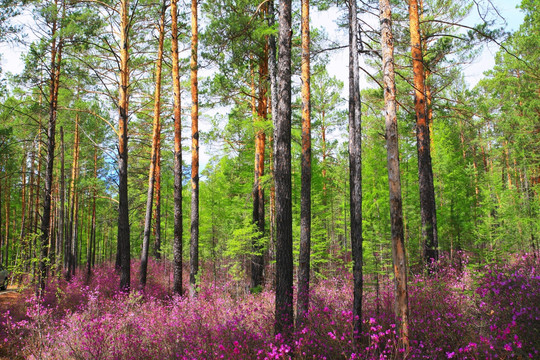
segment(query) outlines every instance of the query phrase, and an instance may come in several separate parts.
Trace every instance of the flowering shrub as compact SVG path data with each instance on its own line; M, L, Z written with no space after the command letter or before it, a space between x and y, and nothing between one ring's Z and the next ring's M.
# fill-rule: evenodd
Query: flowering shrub
M522 257L511 266L498 266L488 269L486 274L482 279L476 291L480 298L478 307L483 319L479 343L484 353L489 354L495 354L502 358L510 356L517 356L523 358L538 358L540 347L540 274L535 266L526 266L530 259Z
M9 350L15 356L45 359L354 359L393 359L404 355L398 344L397 327L393 313L393 284L389 278L381 280L377 299L372 287L365 287L360 348L354 351L352 341L352 300L351 275L346 272L312 284L310 309L304 323L293 333L293 339L290 343L280 334L274 334L274 293L268 290L241 296L231 288L237 285L232 279L222 278L208 286L203 282L196 298L170 296L170 264L150 262L148 284L142 292L135 281L130 294L117 292L118 279L110 265L97 268L90 279L76 276L70 283L51 278L42 299L37 299L28 292L24 317L5 313L1 319L0 341L10 344ZM429 277L419 275L410 279L409 284L411 359L455 359L538 358L540 318L540 278L536 269L539 265L528 256L505 266L486 267L471 274L466 267L456 270L449 265L441 266L437 275ZM137 274L138 266L135 262L132 271Z

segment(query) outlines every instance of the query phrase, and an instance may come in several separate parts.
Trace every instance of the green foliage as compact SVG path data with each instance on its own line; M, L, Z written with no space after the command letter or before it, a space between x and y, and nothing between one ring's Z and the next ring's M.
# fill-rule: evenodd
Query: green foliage
M456 25L475 7L470 0L424 0L422 26L425 65L429 72L427 83L433 96L432 155L435 184L440 250L454 254L458 249L473 253L479 261L495 261L505 254L538 249L540 202L538 192L540 142L538 81L540 50L539 1L525 0L520 5L526 16L523 26L503 42L504 48L497 54L495 67L475 89L468 89L459 67L477 56L486 37L505 36L489 21L465 30ZM30 228L29 213L36 219L36 189L42 190L44 159L36 151L45 139L45 125L49 115L49 68L52 42L64 41L57 129L64 128L66 192L75 191L79 200L79 248L82 262L86 261L86 248L90 234L89 219L94 190L97 194L97 223L98 259L114 259L116 248L117 188L117 63L116 12L67 2L65 12L50 2L35 5L35 14L47 25L40 29L42 36L27 48L24 73L4 81L0 114L0 175L2 215L0 234L6 238L5 207L9 199L11 247L8 260L18 276L28 272L36 260L35 249L28 248L39 236ZM209 124L200 132L201 150L212 155L200 177L200 256L202 265L212 263L215 279L218 271L226 268L239 284L247 280L254 248L265 254L266 270L272 269L270 198L273 181L271 171L273 125L270 113L265 121L253 109L254 91L256 104L264 89L270 97L269 77L260 68L265 65L267 36L277 34L277 24L269 26L260 0L221 0L201 3L201 74L209 67L208 78L201 80L201 123ZM336 269L349 266L349 183L347 143L347 109L343 82L328 74L325 56L317 52L330 46L324 29L312 28L312 67L311 90L312 130L312 196L311 265L316 279ZM129 212L134 258L140 253L148 177L156 41L154 27L160 5L145 1L132 9L129 145ZM364 273L381 274L391 271L389 204L382 89L375 87L362 91ZM394 1L399 137L404 230L410 268L414 272L421 259L418 175L406 3ZM172 259L173 209L173 166L171 109L170 58L164 61L162 108L162 247L164 258ZM181 52L184 152L183 202L184 260L189 257L190 222L190 178L187 101L188 93L189 51ZM260 129L266 134L265 173L260 179L265 192L265 232L260 233L252 221L255 135ZM296 256L299 243L301 126L300 101L293 108L292 130L293 186L293 239ZM75 118L81 127L79 176L71 189ZM53 201L57 215L59 209L60 147L57 133ZM180 41L189 44L188 8L181 8ZM366 48L379 49L378 35L365 30ZM300 38L295 30L293 72L298 72ZM0 22L0 40L12 35L9 22ZM15 3L0 1L1 17L14 13L5 6ZM71 216L71 198L65 197L66 222ZM58 32L52 37L50 24L56 18L60 19ZM334 4L319 0L311 5L325 10ZM375 70L381 68L376 56L365 57ZM98 178L93 177L93 153L97 150ZM165 53L170 54L170 38L165 42ZM299 89L295 86L292 97L299 100ZM375 71L372 77L381 83L381 74ZM23 179L25 184L25 205L23 210Z

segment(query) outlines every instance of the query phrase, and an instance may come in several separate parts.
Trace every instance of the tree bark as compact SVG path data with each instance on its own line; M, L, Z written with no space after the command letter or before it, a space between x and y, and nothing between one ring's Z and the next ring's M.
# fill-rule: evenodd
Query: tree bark
M9 264L9 257L10 235L10 219L11 197L11 193L12 189L11 184L11 176L6 179L8 192L6 192L6 216L5 214L6 219L5 238L4 245L5 249L4 253L5 253L2 263L7 267ZM15 230L15 227L12 228Z
M59 195L60 199L60 204L58 224L58 239L56 245L57 246L56 253L59 258L57 262L59 265L62 258L63 270L66 271L67 266L65 252L63 251L65 242L65 176L65 152L64 135L64 131L63 127L60 127L60 193Z
M161 124L159 129L156 156L155 179L155 209L154 213L155 223L155 237L153 253L154 257L159 260L161 257Z
M269 111L273 120L277 110L277 61L276 56L277 52L276 45L276 38L273 34L268 37L268 58L270 87L270 102ZM271 177L270 194L270 241L268 253L268 261L271 265L275 257L275 183L274 160L274 148L273 135L271 135L269 139L270 151L270 173ZM274 0L268 0L268 13L267 17L269 26L272 27L275 23ZM274 288L275 282L273 279L272 285Z
M47 260L49 247L49 240L51 212L53 173L54 168L56 125L58 97L59 83L63 42L61 37L58 41L58 45L56 35L58 23L58 13L55 12L52 27L51 61L50 70L50 90L49 117L47 135L47 153L46 162L45 189L43 203L43 212L41 226L41 248L39 270L39 296L43 295L49 265ZM55 1L56 6L59 3Z
M171 26L172 48L172 68L174 101L174 107L173 111L174 115L174 242L173 246L174 262L173 292L178 295L182 295L182 280L183 273L182 250L182 234L183 230L182 221L182 159L181 136L181 103L180 80L179 65L178 42L178 15L177 0L171 0L171 14L172 22Z
M57 236L56 229L58 217L57 205L58 199L58 178L53 179L54 186L53 187L51 197L52 197L51 206L50 222L49 231L49 247L48 254L49 260L48 269L54 269L56 264L56 240L57 242L56 234Z
M277 82L278 100L274 123L275 133L274 137L276 204L276 289L275 312L275 332L283 335L286 341L290 341L294 325L293 308L293 267L292 244L292 210L291 169L291 47L292 39L291 18L291 0L281 0L280 4L279 19L279 48L277 74Z
M147 269L149 249L151 226L153 198L155 186L157 165L159 153L158 149L159 145L159 139L161 132L160 116L161 108L160 104L161 92L162 63L163 59L163 49L165 26L165 16L166 6L163 1L161 12L159 27L159 34L158 53L156 61L154 103L153 130L153 135L148 184L144 231L139 277L140 285L143 290L145 286L147 278Z
M382 57L385 109L386 137L390 208L392 248L392 255L394 271L395 314L399 329L400 345L405 348L405 354L409 353L409 333L408 326L409 320L407 277L407 264L404 239L404 233L399 158L398 131L396 109L396 91L394 65L394 41L392 29L392 16L390 0L380 0L380 12L381 34Z
M425 90L425 76L419 26L418 0L409 0L409 17L410 23L411 45L414 79L415 95L416 131L417 143L420 204L422 228L422 240L424 261L430 272L432 269L432 263L438 260L438 242L436 216L436 210L430 149L430 138Z
M35 198L35 211L33 215L32 225L31 230L36 235L38 230L38 225L40 217L39 211L40 205L40 197L42 170L42 154L41 150L42 146L42 136L43 128L40 116L39 123L39 129L37 141L38 142L37 157L37 166L35 195L34 200ZM37 253L37 248L35 238L34 239L34 247Z
M130 289L130 234L129 221L128 198L128 129L129 83L129 32L130 28L129 11L129 0L121 0L120 7L120 65L119 108L119 126L118 130L119 136L118 156L119 162L119 175L118 238L118 246L117 267L120 267L120 290L128 292Z
M69 207L70 205L69 234L65 247L65 255L67 259L67 270L66 279L70 280L75 273L77 233L77 226L76 221L77 217L76 213L77 209L77 194L76 190L78 174L79 144L80 137L79 130L79 118L76 114L75 121L75 132L74 136L73 159L71 173L70 196Z
M79 199L80 195L79 192L75 191L74 196L73 209L74 207L73 216L72 234L70 249L71 253L70 255L71 259L70 268L71 274L74 275L77 267L79 263ZM77 179L79 175L77 172Z
M363 286L362 233L362 185L361 162L361 105L359 81L359 52L358 45L359 41L356 0L349 0L349 134L350 208L351 244L353 263L353 345L356 350L359 350L360 343L361 327Z
M29 184L28 184L30 188L28 200L29 204L28 217L28 232L31 233L33 228L34 214L34 208L35 200L34 202L35 186L35 168L37 148L40 145L34 140L33 148L31 152L30 161L30 169ZM32 247L31 239L26 239L28 252L27 250L26 255L28 261L31 257Z
M301 67L302 95L302 144L301 167L301 187L300 252L299 257L298 280L297 309L297 330L301 327L306 319L309 308L310 266L311 238L311 114L310 91L310 33L309 0L302 0L301 5L301 27L302 35L301 39L302 55Z
M193 296L197 293L196 285L199 263L199 256L198 252L199 240L199 142L198 119L198 80L197 71L198 66L197 53L198 45L197 0L192 0L191 9L191 25L192 29L191 44L191 57L190 61L191 75L191 95L192 99L191 114L192 126L191 124L192 136L192 144L191 148L192 156L191 179L191 235L190 258L190 295Z
M25 234L26 212L26 199L28 191L26 181L27 153L28 152L24 151L22 164L21 181L21 213L22 211L21 218L21 225L20 234L19 239L20 237L21 247L24 243Z
M98 176L97 171L97 147L94 150L94 180L92 202L91 228L90 233L87 260L87 279L89 279L91 275L92 269L94 265L95 250L96 234L96 209L97 187Z

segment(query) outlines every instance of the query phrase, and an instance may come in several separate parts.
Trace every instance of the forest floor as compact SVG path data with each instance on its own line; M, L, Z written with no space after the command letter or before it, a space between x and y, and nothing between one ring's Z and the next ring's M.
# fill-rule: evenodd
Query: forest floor
M315 278L310 287L310 309L305 323L292 334L293 344L289 345L283 335L275 332L275 294L271 287L255 294L239 291L246 281L234 279L226 270L213 279L212 263L204 264L198 296L171 297L171 262L151 260L148 264L148 281L144 291L135 290L140 287L136 275L131 282L133 291L127 294L118 290L118 277L113 264L103 264L93 269L92 277L88 279L85 271L80 271L68 282L62 278L50 277L41 298L36 298L28 281L16 289L0 292L0 360L47 359L200 359L261 360L354 359L358 360L391 359L402 357L394 310L393 282L390 276L381 276L378 288L366 285L363 294L361 345L358 351L353 348L352 275L346 268L329 268L324 278ZM408 359L540 359L540 258L527 253L509 258L505 263L469 264L467 255L453 264L446 257L440 261L436 275L412 274L408 282L411 344ZM132 261L131 274L139 274L140 261ZM373 277L365 276L365 284L376 284Z
M3 291L0 291L0 314L4 313L8 310L13 308L21 301L23 297L18 288L13 286L9 286L7 290ZM7 352L1 341L0 344L0 360L8 360L13 359L12 355Z

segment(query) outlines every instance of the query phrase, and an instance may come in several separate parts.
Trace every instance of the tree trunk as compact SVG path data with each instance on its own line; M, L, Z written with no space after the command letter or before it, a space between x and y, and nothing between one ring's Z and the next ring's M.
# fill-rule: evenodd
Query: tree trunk
M155 186L158 151L161 124L160 116L161 108L160 104L161 90L161 81L163 54L163 48L165 28L165 17L166 5L163 1L161 12L159 27L159 36L158 55L156 61L154 104L153 129L153 137L150 164L147 197L145 218L143 243L139 276L140 285L143 290L146 284L148 259L151 227L152 213L153 198Z
M76 233L77 235L76 226L76 217L75 213L77 208L76 205L76 198L77 200L76 191L78 174L79 148L80 135L79 130L79 118L76 114L75 121L75 132L74 136L73 159L71 173L70 196L69 204L70 208L69 231L68 239L66 239L65 252L65 256L67 259L67 270L66 279L71 279L75 272L75 264L76 260L75 255Z
M4 202L0 202L0 213L1 214L2 210L2 205L5 205L5 210L6 214L5 216L6 220L6 224L4 230L4 235L0 239L0 265L7 266L8 261L7 256L7 249L9 245L9 216L11 193L11 180L9 176L6 176L6 187L0 190L0 199L2 198L2 194L6 194L6 198ZM3 217L0 215L0 220Z
M121 269L120 280L120 290L128 292L130 289L130 235L129 220L128 199L128 129L129 83L129 32L130 28L129 11L129 0L121 0L120 17L120 75L119 98L119 126L118 130L119 138L118 154L119 164L119 183L118 230L117 267Z
M97 147L94 150L94 176L93 195L92 204L91 227L89 240L89 249L87 259L87 279L89 279L91 275L92 268L94 264L93 259L95 255L95 249L96 227L96 209L97 187L98 176L97 171Z
M35 160L37 149L36 151L37 145L35 141L32 145L33 150L31 151L30 162L30 173L28 185L30 187L29 191L28 200L28 226L24 228L24 236L22 239L24 243L24 251L21 252L21 260L24 263L26 272L29 272L31 263L30 259L32 258L32 242L31 238L26 237L27 233L32 233L33 225L34 213L34 209L35 171Z
M25 233L26 211L26 199L28 190L26 180L27 153L28 152L24 151L22 164L21 181L21 212L22 212L21 216L21 220L20 239L21 247L24 243Z
M39 129L37 139L37 170L35 179L36 183L35 182L34 210L31 220L30 232L36 235L38 234L38 224L40 217L40 213L39 209L40 205L40 198L42 167L42 155L41 151L42 143L42 134L43 128L41 114L39 117ZM34 259L40 257L41 255L38 248L38 236L34 236L29 241L31 246L30 259ZM36 271L36 262L32 260L31 262L32 276L33 279L39 279L39 275ZM40 96L39 104L42 105L42 100Z
M389 190L392 246L392 254L394 274L395 314L396 320L399 325L399 333L400 345L405 348L405 354L409 353L409 340L408 319L409 315L408 304L407 273L407 264L404 239L404 233L399 158L398 131L396 109L396 91L394 65L394 42L392 30L391 7L389 0L380 0L381 45L382 49L383 73L385 109L387 159Z
M298 280L297 309L297 329L300 329L306 319L309 307L310 267L311 237L311 114L310 91L310 33L309 0L302 0L301 5L302 54L301 69L302 91L302 144L301 167L301 187L300 252L299 257Z
M43 127L41 121L41 117L39 120L38 144L37 155L37 166L35 195L34 200L35 198L35 203L34 207L35 211L33 215L34 217L32 222L33 226L31 227L31 231L36 235L38 231L38 224L40 217L39 211L40 205L40 197L42 170L42 155L41 151L42 143L42 131ZM34 238L34 246L37 252L36 245L36 238Z
M61 38L57 41L56 35L58 20L58 13L55 12L52 27L51 61L50 70L50 97L49 118L47 134L47 152L46 163L45 186L41 227L41 248L39 270L39 295L42 296L44 290L48 267L47 259L49 247L49 240L51 213L52 191L55 143L58 94L63 42Z
M65 152L64 135L64 131L63 127L60 127L60 192L59 196L60 198L60 204L58 224L58 237L56 245L56 253L58 257L57 264L62 263L64 272L67 267L66 261L65 252L63 251L65 242L65 176Z
M16 256L17 252L16 247L16 242L12 240L11 245L8 241L6 252L7 265L14 264L15 260L13 261L9 261L10 259L10 254L16 253L14 255ZM17 216L16 207L13 207L12 216L11 215L12 221L12 227L15 232L17 228ZM19 241L19 249L21 245Z
M49 236L49 248L48 252L49 260L50 261L48 265L49 269L56 269L56 245L57 237L56 229L58 218L57 204L58 202L58 178L52 181L54 182L54 186L52 192L51 213L50 217Z
M430 150L430 136L427 115L427 108L425 92L425 76L419 26L418 0L409 0L409 17L410 23L411 45L414 79L415 95L416 131L417 143L420 202L422 229L422 238L423 254L426 265L431 272L433 262L438 260L438 239L437 234L436 211Z
M74 194L73 211L73 216L72 235L70 249L71 253L70 256L71 260L70 265L70 271L72 275L74 275L77 267L80 262L78 257L79 253L79 197L80 195L76 190ZM77 176L78 179L78 173Z
M160 126L158 136L158 140L156 154L155 181L155 210L154 214L155 222L155 239L153 253L156 259L161 259L161 124Z
M265 145L266 139L264 129L260 127L257 123L267 120L267 106L266 79L268 75L268 49L266 45L264 51L259 63L259 87L258 104L254 126L256 130L255 143L254 185L253 188L253 223L257 226L258 236L253 239L252 247L254 253L251 260L251 289L263 284L264 259L262 239L264 238L265 226L265 210L264 191L261 182L261 178L264 174L264 167ZM265 8L262 14L266 16L267 9Z
M30 172L29 183L30 191L28 200L29 204L28 219L28 232L31 233L33 228L34 212L34 204L35 182L35 162L38 144L34 140L33 149L31 152L30 165ZM28 253L26 254L29 260L31 253L31 241L29 238L27 243L28 249Z
M5 248L4 253L5 253L2 264L3 263L6 267L9 265L9 252L10 240L10 219L11 197L11 190L12 192L11 183L11 177L9 177L6 181L8 184L7 188L8 188L6 203L6 221L5 236L5 240L4 244ZM12 228L15 230L15 227Z
M362 244L363 240L362 235L362 185L361 162L361 105L359 81L359 60L358 56L359 52L358 46L359 40L357 16L357 7L356 0L349 0L349 141L350 193L350 208L351 244L353 263L353 338L353 345L355 350L359 350L360 342L362 315L363 277Z
M281 0L280 4L279 19L279 47L277 77L278 104L276 109L274 126L275 130L275 168L276 210L276 289L275 312L275 333L282 333L286 341L290 341L294 325L293 308L293 267L292 244L292 210L291 169L291 47L292 39L291 18L291 0Z
M182 221L182 159L181 136L181 103L180 80L179 65L178 42L178 15L177 0L171 0L171 14L172 22L171 26L172 48L172 68L174 101L174 201L174 245L173 243L174 265L173 292L178 295L182 295L182 280L183 273L182 252L182 234L183 230Z
M198 252L199 240L199 142L198 119L198 78L197 74L198 68L197 52L198 46L197 0L192 0L191 9L191 25L192 29L191 44L191 57L190 61L191 75L191 94L192 100L191 113L192 127L191 125L192 135L192 144L191 149L192 155L191 178L191 235L190 258L190 295L194 296L197 291L196 286L199 263L199 256Z
M271 96L270 101L269 111L273 119L277 111L277 62L276 55L277 51L276 46L276 38L273 34L268 37L268 62L269 68L270 90ZM272 264L275 257L275 188L274 157L273 148L274 144L272 134L269 139L270 151L270 173L271 177L270 194L270 241L268 253L268 263ZM268 13L267 17L269 26L273 27L275 23L274 0L268 0ZM275 282L273 279L272 285L274 288Z

